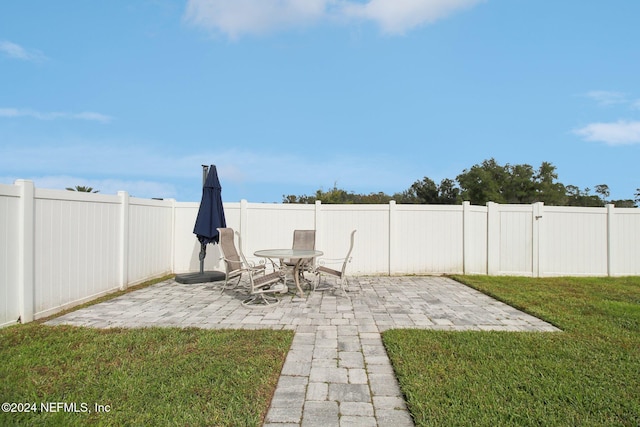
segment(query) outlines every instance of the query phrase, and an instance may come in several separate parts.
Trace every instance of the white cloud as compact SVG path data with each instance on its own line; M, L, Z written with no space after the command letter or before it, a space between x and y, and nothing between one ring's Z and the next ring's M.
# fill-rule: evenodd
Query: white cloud
M42 120L48 120L65 119L78 120L97 121L103 123L107 123L111 121L112 117L103 114L92 112L71 113L67 112L40 112L29 109L3 108L0 108L0 117L7 117L11 118L20 117L30 117Z
M28 50L17 44L4 40L0 41L0 51L11 58L29 61L37 62L45 60L46 56L39 51L33 50Z
M364 2L351 0L189 0L185 14L186 21L196 26L222 33L233 39L245 34L258 34L296 26L331 20L347 22L370 21L380 26L383 32L391 34L402 34L421 25L431 23L462 9L470 7L484 0L369 0Z
M320 19L325 15L327 5L332 0L236 0L232 1L224 0L189 0L187 6L185 17L190 22L198 26L219 31L232 38L236 38L242 34L249 33L258 34L281 28L304 24Z
M588 141L594 141L603 142L609 145L623 145L636 144L640 143L640 121L628 121L620 120L620 121L608 123L592 123L582 128L575 130L574 133L583 137Z
M480 2L480 0L371 0L365 3L347 2L344 9L345 15L372 21L379 25L385 33L394 34L403 34L421 25L432 23L453 13L472 6Z
M627 102L626 96L624 93L612 91L594 90L593 91L587 92L586 96L596 101L601 105L610 105L623 103Z

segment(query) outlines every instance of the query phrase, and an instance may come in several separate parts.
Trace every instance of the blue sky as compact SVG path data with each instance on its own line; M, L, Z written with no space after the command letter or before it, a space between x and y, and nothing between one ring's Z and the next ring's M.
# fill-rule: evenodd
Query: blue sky
M134 196L200 200L202 164L217 164L225 201L280 202L284 194L310 194L336 186L356 193L399 192L426 176L437 182L492 157L500 163L540 165L544 160L555 164L561 183L591 189L600 183L609 185L612 199L631 199L639 186L640 134L640 2L636 0L587 1L493 0L140 0L92 2L77 0L26 0L0 2L0 183L11 184L16 179L32 179L40 189L87 185L111 195L122 189Z

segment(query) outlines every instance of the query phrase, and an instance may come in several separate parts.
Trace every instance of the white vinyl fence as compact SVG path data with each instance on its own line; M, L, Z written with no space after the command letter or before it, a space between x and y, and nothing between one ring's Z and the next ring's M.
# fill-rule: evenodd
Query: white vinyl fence
M457 205L399 205L394 202L384 205L327 205L267 204L242 202L224 204L227 226L241 232L243 252L250 258L257 249L291 247L293 229L313 229L317 231L316 248L322 250L327 258L339 258L347 254L350 230L357 229L353 260L348 269L350 274L473 274L543 276L607 276L640 275L640 209L606 207L600 208L552 207L538 203L531 205L500 205L488 202L487 206ZM134 198L122 191L116 196L34 188L32 181L19 180L13 185L0 185L0 326L41 318L128 286L167 274L198 271L199 244L192 232L199 204ZM205 269L222 269L217 246L208 245Z

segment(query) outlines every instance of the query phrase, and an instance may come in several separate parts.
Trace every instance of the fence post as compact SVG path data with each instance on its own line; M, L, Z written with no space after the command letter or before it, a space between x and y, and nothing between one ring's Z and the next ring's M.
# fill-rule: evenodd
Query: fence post
M171 273L175 273L175 269L176 261L175 263L176 249L176 199L168 199L171 203L171 255L170 253L171 259L171 263L170 267L171 269Z
M19 245L18 252L18 283L19 311L21 323L27 323L34 320L35 304L35 196L35 190L33 181L20 179L15 181L15 184L20 187L19 217L18 234Z
M616 275L612 264L615 259L615 249L612 241L615 235L614 224L614 220L615 208L614 204L606 204L607 214L607 275L610 276Z
M247 238L249 230L248 229L248 203L246 199L241 199L240 204L240 221L239 230L240 236L243 242L247 242L246 238Z
M543 223L541 221L543 217L544 203L542 202L537 202L532 204L532 277L540 277L541 273L540 262L540 258L541 236L540 229Z
M119 255L120 259L119 262L120 266L119 277L119 286L121 290L125 290L128 285L128 272L129 250L129 203L130 201L128 192L124 191L118 191L118 195L120 199L120 237L119 235L120 242Z
M493 202L487 202L487 275L495 275L499 272L500 256L500 226L498 205Z
M320 200L315 200L314 223L314 228L316 231L316 247L323 247L322 237L322 233L317 232L322 229L322 219L321 215L322 205Z
M471 236L470 205L470 201L465 201L461 204L463 209L462 212L463 216L462 221L462 229L463 259L463 274L469 274L470 272L471 250L471 246L470 242Z
M396 272L395 269L396 267L395 256L397 252L397 234L396 225L397 221L396 216L396 200L389 200L389 221L388 228L389 226L388 234L389 238L388 255L388 274L390 275Z

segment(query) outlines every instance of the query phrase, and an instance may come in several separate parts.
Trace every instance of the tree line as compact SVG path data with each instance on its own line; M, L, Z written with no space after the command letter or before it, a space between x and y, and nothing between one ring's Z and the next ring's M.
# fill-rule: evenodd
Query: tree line
M565 185L557 181L558 176L554 165L544 161L536 170L529 164L501 165L491 158L462 171L455 179L444 178L439 184L426 176L421 180L416 181L407 189L399 193L389 195L382 192L366 194L358 194L335 187L327 191L318 190L312 195L283 195L283 203L295 203L308 204L317 201L327 204L385 204L392 200L405 204L460 204L464 201L469 201L475 205L483 205L490 201L503 204L530 204L536 202L543 202L547 205L558 206L574 206L601 207L611 203L618 207L636 207L640 202L640 188L636 189L633 199L609 200L610 191L606 184L596 185L593 190L589 188L582 189L573 185Z

